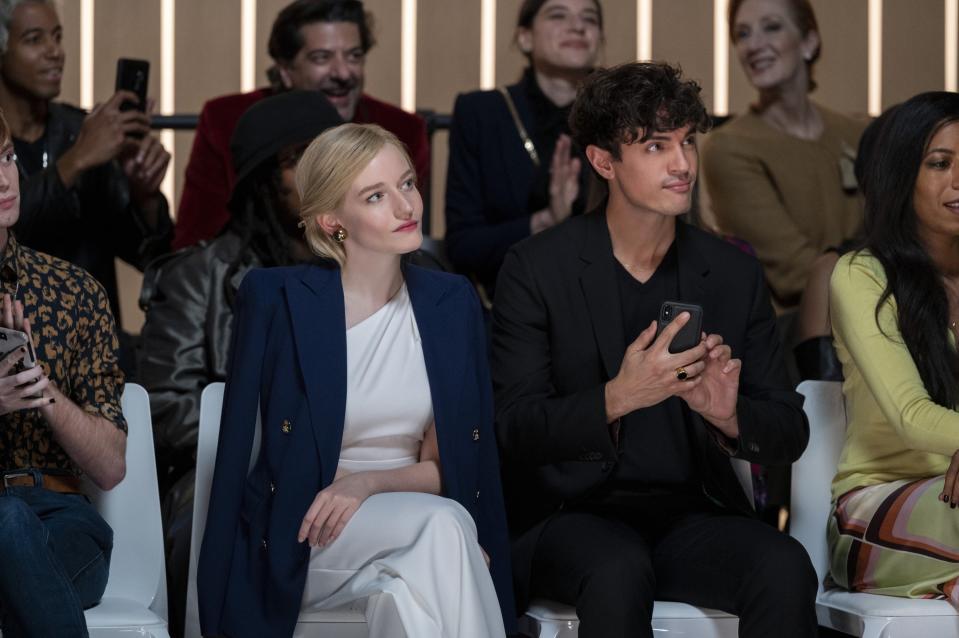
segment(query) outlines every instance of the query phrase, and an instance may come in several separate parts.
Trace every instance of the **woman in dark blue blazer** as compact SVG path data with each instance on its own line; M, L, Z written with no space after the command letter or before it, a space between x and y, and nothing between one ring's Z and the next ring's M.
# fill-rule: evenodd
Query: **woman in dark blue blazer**
M400 256L419 247L422 204L410 159L396 137L377 126L348 124L325 132L308 147L296 171L302 219L311 248L333 265L252 270L237 295L235 327L208 518L197 572L202 633L235 637L291 636L301 608L324 609L366 597L370 637L392 635L398 623L410 637L499 637L515 626L507 536L494 433L486 346L478 299L464 278L400 263Z
M602 11L598 0L524 0L519 12L515 42L530 63L518 83L496 90L478 91L460 95L455 102L450 137L445 209L447 254L457 270L475 278L492 298L496 276L508 248L518 241L585 210L589 171L581 151L572 147L567 120L570 106L580 83L596 65L602 41Z

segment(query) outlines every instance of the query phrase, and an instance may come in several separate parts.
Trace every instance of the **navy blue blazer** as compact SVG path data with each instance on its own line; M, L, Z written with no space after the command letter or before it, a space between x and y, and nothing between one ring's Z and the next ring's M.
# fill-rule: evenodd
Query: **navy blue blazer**
M309 545L295 541L301 520L318 491L332 483L340 456L346 397L346 335L343 293L339 269L316 266L253 270L245 277L237 296L234 332L208 516L198 567L199 617L204 635L226 635L236 638L292 635L300 607L310 553ZM509 550L493 422L492 396L484 329L478 300L469 282L462 277L408 265L403 271L421 337L432 400L442 471L443 495L461 503L476 521L480 543L490 556L492 574L508 632L515 629ZM258 401L263 425L259 458L248 476Z

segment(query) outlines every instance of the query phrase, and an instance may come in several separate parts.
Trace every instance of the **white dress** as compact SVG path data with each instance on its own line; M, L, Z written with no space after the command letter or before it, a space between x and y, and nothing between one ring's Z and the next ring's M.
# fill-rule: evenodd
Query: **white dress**
M478 542L475 524L468 512L454 500L423 493L380 493L365 500L336 540L324 548L313 547L302 603L304 608L329 609L367 598L366 614L370 638L493 638L506 636L498 600ZM338 473L393 469L416 463L424 434L433 419L431 397L419 334L405 285L384 307L347 331L347 395L343 438Z

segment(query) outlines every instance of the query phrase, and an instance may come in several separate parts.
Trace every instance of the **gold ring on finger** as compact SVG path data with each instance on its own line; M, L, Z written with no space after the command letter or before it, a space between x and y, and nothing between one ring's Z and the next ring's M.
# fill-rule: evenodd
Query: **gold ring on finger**
M679 367L675 369L676 378L681 381L687 379L689 375L684 367Z

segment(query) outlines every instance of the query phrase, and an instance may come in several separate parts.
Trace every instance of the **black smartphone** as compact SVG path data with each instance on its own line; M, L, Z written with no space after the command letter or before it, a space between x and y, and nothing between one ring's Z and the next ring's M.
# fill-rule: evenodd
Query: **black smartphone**
M664 301L661 307L658 319L657 338L667 325L683 312L687 312L691 315L689 320L674 337L668 349L670 353L682 352L695 346L701 341L703 309L700 305L673 301Z
M145 60L121 58L117 62L116 85L116 91L124 90L132 92L137 95L139 103L125 101L121 104L120 109L124 111L134 109L145 112L146 106L150 63Z

